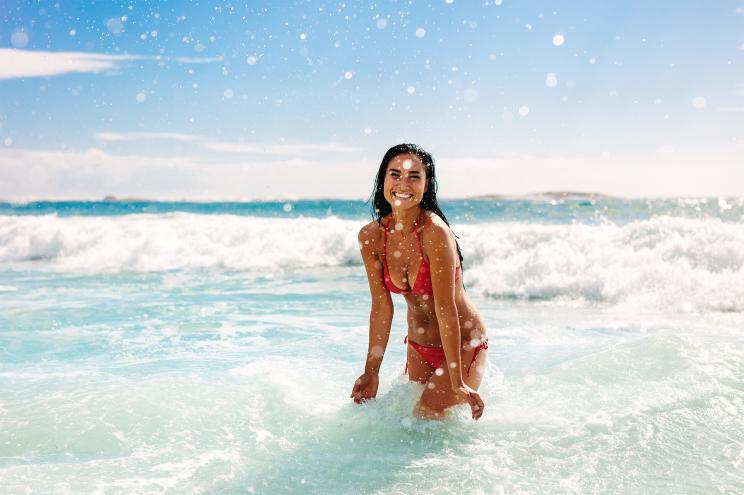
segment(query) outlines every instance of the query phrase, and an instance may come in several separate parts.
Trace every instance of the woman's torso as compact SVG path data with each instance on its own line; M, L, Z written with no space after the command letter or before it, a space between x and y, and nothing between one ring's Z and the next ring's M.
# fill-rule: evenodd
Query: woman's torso
M407 303L408 310L407 317L409 339L424 346L440 347L442 345L434 303L434 295L415 293L410 289L422 286L419 276L426 277L424 270L430 270L426 252L426 242L428 231L432 226L431 217L434 213L426 212L426 220L411 233L405 236L391 228L385 233L385 225L389 225L390 216L383 218L376 241L375 251L381 266L381 277L385 277L385 270L389 278L387 284L400 290ZM486 329L483 321L464 289L461 277L455 277L454 297L457 310L462 342L466 343L475 339L480 340L485 337Z

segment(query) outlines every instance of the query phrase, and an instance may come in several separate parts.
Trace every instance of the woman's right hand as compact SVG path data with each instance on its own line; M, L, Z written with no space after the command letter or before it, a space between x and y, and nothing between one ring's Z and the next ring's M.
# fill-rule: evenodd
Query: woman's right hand
M484 407L484 402L476 390L463 383L463 384L456 388L455 390L457 394L464 398L471 408L472 418L477 421L483 415Z
M355 382L352 392L350 396L356 404L361 404L376 397L379 382L379 378L377 374L369 373L363 373Z

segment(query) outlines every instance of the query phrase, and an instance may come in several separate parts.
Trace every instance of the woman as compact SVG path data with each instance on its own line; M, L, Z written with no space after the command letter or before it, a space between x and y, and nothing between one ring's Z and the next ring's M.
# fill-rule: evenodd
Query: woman
M369 334L369 344L364 373L355 381L351 396L357 404L376 397L379 380L378 373L389 338L394 308L390 292L403 293L408 306L407 363L406 369L410 380L426 384L424 390L414 409L414 416L426 419L440 419L448 407L468 402L474 419L480 419L485 406L477 391L482 379L487 346L484 322L464 291L461 274L462 255L453 233L438 205L436 195L437 185L433 157L421 148L410 143L393 146L383 157L376 179L373 204L376 219L363 227L359 233L359 245L366 270L372 299Z

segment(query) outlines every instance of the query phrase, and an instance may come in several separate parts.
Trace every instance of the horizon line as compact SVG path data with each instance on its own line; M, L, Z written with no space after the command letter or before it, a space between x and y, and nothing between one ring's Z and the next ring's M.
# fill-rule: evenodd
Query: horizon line
M79 202L100 203L246 203L276 202L335 201L368 202L370 198L358 197L345 198L321 196L317 197L277 196L270 196L250 198L230 198L190 199L185 197L175 198L153 198L107 195L103 197L93 198L70 197L66 198L52 198L46 197L13 199L9 198L0 198L0 204L14 204ZM437 199L444 201L481 201L560 200L578 201L585 200L593 201L600 200L629 200L633 201L652 200L667 200L682 199L686 200L735 199L744 199L744 194L738 195L686 195L676 196L672 195L646 196L629 196L611 195L599 192L569 191L541 191L530 193L499 193L462 197L452 197L442 196Z

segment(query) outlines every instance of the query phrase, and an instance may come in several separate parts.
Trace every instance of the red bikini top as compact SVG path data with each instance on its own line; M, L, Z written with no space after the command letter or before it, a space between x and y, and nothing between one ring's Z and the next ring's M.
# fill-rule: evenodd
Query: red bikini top
M430 267L424 256L423 250L416 223L414 221L414 232L418 242L419 252L422 259L416 276L416 280L410 290L403 290L394 285L389 275L389 271L386 258L387 250L387 233L392 217L385 226L384 233L383 269L384 283L387 289L394 293L424 295L433 295L433 289L431 277ZM455 281L461 277L461 267L458 265L455 270Z

